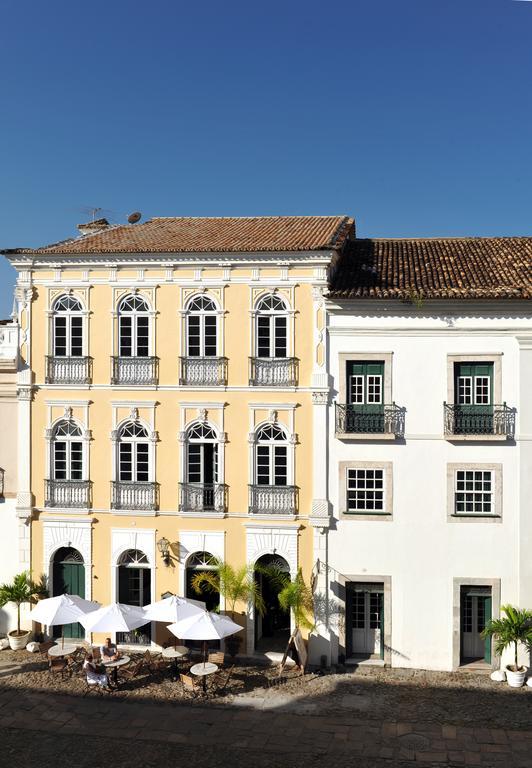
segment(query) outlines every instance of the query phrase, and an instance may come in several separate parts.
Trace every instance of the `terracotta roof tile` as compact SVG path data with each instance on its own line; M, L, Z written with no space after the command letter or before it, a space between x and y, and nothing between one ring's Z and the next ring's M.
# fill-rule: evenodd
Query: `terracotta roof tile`
M224 218L154 218L142 224L113 226L102 231L36 249L10 249L4 253L48 254L140 253L157 252L171 253L206 252L302 251L341 248L354 225L353 220L346 216L277 216L272 217Z
M394 298L410 300L414 297L425 298L463 298L484 299L499 298L532 299L532 237L503 237L497 238L399 239L360 239L352 241L337 262L332 274L329 297L339 299L368 298Z

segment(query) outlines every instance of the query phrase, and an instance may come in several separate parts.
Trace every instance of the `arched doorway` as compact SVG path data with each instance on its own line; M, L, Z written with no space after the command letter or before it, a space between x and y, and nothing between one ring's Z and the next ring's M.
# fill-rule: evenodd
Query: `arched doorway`
M85 598L85 567L83 558L79 551L70 547L62 547L56 551L53 560L52 585L53 597L64 594L70 594ZM81 638L85 637L85 631L81 624L77 623L53 627L53 638L63 636L69 638Z
M192 599L204 601L208 611L218 611L220 604L220 598L219 594L206 589L204 589L199 595L192 586L192 579L197 573L202 572L214 571L216 568L216 560L213 555L208 552L196 552L189 557L186 564L186 597Z
M142 606L151 603L151 568L147 557L142 551L130 549L124 552L121 556L118 563L118 601L129 605ZM129 632L117 633L117 642L132 645L151 645L151 622Z
M207 610L217 612L220 606L220 594L204 588L200 594L193 589L192 580L195 575L202 572L215 571L217 560L207 551L193 553L188 559L186 565L186 592L185 596L190 599L201 600L205 602ZM187 641L186 646L200 648L203 644L199 641ZM219 641L208 641L209 648L220 648Z
M255 576L265 604L265 613L262 617L255 607L255 651L285 651L290 635L290 612L282 609L279 603L278 597L281 587L278 580L268 575L267 569L272 566L277 570L286 573L288 580L290 576L289 564L282 556L271 554L266 554L259 558L256 563L258 567Z

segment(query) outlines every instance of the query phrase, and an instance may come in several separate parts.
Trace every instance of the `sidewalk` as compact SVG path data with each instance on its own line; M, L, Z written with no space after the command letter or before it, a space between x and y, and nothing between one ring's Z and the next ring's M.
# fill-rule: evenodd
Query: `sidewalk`
M358 714L331 717L313 714L301 715L273 708L259 710L234 706L222 708L179 704L154 704L96 697L80 698L0 688L0 727L56 736L58 749L62 737L85 736L116 741L116 755L121 752L124 739L137 744L135 751L145 750L153 756L153 744L180 745L184 748L204 748L215 747L228 757L236 753L241 763L248 752L261 752L261 765L299 765L308 765L311 758L329 759L336 765L347 765L356 757L356 765L394 765L439 766L452 765L532 768L532 731L512 731L405 722L381 722L361 720ZM79 765L85 764L76 755L70 754L71 763ZM75 739L79 743L86 754L88 739ZM195 766L193 749L185 765Z

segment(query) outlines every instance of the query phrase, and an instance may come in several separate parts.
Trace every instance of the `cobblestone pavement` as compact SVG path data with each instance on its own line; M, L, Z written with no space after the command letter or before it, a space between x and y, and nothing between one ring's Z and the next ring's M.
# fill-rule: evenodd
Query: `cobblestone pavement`
M532 728L513 731L501 728L465 727L427 722L380 721L365 719L362 712L347 709L333 716L292 711L285 697L280 694L278 708L271 702L267 709L252 707L250 700L241 702L242 706L190 705L179 703L149 703L111 697L91 696L84 698L2 687L0 693L1 761L22 768L40 766L91 768L128 766L132 768L185 765L189 768L214 768L227 765L265 767L316 768L325 761L334 762L335 768L380 768L387 766L426 768L430 766L485 766L505 768L532 768ZM482 721L480 707L477 718Z

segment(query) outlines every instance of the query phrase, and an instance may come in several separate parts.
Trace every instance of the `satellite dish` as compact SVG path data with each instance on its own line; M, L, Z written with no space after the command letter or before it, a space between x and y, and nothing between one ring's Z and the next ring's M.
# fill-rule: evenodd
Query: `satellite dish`
M142 214L139 212L134 212L129 215L127 220L130 224L134 224L141 220Z

